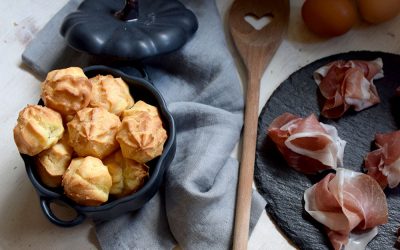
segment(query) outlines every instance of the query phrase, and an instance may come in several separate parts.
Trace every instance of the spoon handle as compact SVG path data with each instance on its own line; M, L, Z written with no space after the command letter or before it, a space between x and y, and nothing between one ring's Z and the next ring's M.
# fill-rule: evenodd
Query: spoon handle
M259 100L260 84L261 76L256 72L249 71L249 77L247 87L245 110L244 126L242 150L241 161L237 194L235 217L233 248L235 250L247 249L249 229L249 225L252 191L253 176L254 170L255 157L257 133L258 112Z

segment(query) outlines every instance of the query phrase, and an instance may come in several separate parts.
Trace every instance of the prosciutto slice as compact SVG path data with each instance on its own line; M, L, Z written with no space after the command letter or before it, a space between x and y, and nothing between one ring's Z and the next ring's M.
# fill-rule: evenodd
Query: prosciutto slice
M364 249L368 243L378 232L376 226L387 223L388 219L388 211L386 197L383 191L379 185L374 179L367 175L342 168L337 168L336 174L330 173L322 180L306 190L304 194L305 206L305 210L316 220L324 225L328 236L334 249Z
M394 188L398 186L400 182L400 130L394 132L377 134L375 136L375 144L377 147L377 149L367 154L364 160L364 165L367 171L367 174L373 177L380 184L383 189L388 186L390 188Z
M383 77L383 63L381 58L377 58L376 60L370 61L363 61L357 60L343 61L341 60L333 62L320 68L314 72L314 78L324 99L324 103L322 109L321 114L328 118L339 118L351 107L356 111L360 111L381 102L374 84L373 85L373 80Z
M285 159L288 165L305 174L314 174L321 170L335 168L342 165L344 150L346 142L339 138L336 128L330 125L320 123L313 113L305 119L289 113L285 113L274 119L268 129L268 135L276 145L278 149Z

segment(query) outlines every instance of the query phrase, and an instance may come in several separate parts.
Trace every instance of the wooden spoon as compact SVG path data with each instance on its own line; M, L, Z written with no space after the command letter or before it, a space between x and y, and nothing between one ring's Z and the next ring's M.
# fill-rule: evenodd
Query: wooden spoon
M247 249L251 200L256 144L258 114L260 83L261 78L268 65L280 44L287 28L289 16L289 4L288 0L236 0L231 7L228 19L231 35L247 69L247 77L248 77L246 98L243 140L240 170L236 204L233 249ZM268 17L272 20L265 26L259 30L255 29L244 17L251 17L256 18Z

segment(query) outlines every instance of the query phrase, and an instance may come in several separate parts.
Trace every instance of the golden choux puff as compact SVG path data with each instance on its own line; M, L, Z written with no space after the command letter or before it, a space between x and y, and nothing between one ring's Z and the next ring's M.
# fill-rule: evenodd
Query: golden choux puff
M103 108L85 108L77 112L77 113L71 121L67 123L70 144L79 156L93 156L101 159L116 150L119 146L116 139L116 135L121 124L119 117L109 112Z
M120 116L123 111L133 106L134 102L133 98L130 94L128 86L121 78L115 78L111 75L96 75L98 76L89 79L92 84L92 95L89 107L101 107L116 115Z
M20 153L33 156L49 148L58 142L58 140L63 136L64 129L61 115L55 111L46 107L38 105L29 105L21 111L20 111L16 125L13 130L14 136L14 140Z
M78 111L88 106L91 98L92 85L80 67L71 67L69 68L50 71L42 85L42 89L41 98L46 106L57 111L64 116L73 115Z
M159 116L153 116L149 113L145 112L137 112L123 118L121 126L116 138L120 144L123 156L126 158L132 159L140 163L145 163L162 154L164 144L167 138L166 130L163 127L161 119Z
M115 195L117 197L122 197L133 193L138 191L144 184L147 179L149 174L149 170L147 166L130 159L124 158L121 151L119 150L103 159L103 163L107 166L110 174L111 174L113 183L109 194Z
M66 196L77 203L77 204L89 206L97 206L107 201L109 196L109 192L112 185L112 179L107 168L100 159L90 156L85 157L81 157L73 159L63 176L62 183Z
M72 147L68 143L68 134L65 130L63 137L54 145L48 149L43 151L36 156L35 159L37 171L41 180L46 186L55 188L61 186L62 177L70 163L72 158L73 151Z
M144 112L149 114L152 117L159 117L159 113L157 107L154 106L146 103L146 102L139 100L141 101L137 101L131 108L127 109L122 112L122 119L126 117L134 115L138 115L138 113Z

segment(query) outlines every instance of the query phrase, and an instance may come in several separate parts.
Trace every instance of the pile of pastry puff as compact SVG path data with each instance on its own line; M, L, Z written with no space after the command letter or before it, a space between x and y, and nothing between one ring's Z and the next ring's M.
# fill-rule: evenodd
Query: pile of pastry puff
M134 101L129 91L128 85L120 78L115 78L110 75L98 75L89 79L80 67L70 67L49 72L41 87L41 96L44 106L38 105L29 105L20 111L14 131L14 139L20 153L35 157L36 166L38 175L45 186L52 188L62 187L66 196L78 204L88 206L97 206L107 201L111 195L118 198L137 192L144 184L149 177L149 168L145 163L162 154L164 144L167 138L167 134L164 128L157 108L142 101Z

